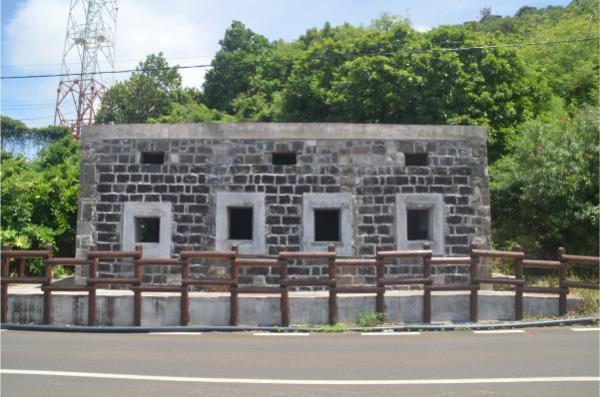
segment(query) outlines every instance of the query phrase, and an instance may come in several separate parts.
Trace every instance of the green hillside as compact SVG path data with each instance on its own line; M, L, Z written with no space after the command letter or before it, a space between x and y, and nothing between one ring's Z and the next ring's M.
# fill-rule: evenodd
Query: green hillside
M385 14L367 26L340 25L311 28L294 41L271 41L235 20L226 31L202 87L183 87L180 73L169 66L162 54L148 56L128 80L115 84L105 95L96 122L103 123L274 121L445 124L485 125L489 130L488 147L491 186L494 246L505 249L516 243L541 256L551 256L560 244L581 254L598 254L599 205L598 160L600 154L598 134L599 74L599 6L596 0L573 1L567 7L521 8L512 17L498 17L491 10L478 21L438 27L427 32L417 32L406 19ZM10 189L29 189L19 181L20 166L40 175L40 159L31 162L2 154L2 242L26 241L22 246L39 246L50 238L19 234L21 222L37 223L32 210L60 214L61 224L43 234L57 241L75 230L62 222L74 208L72 199L67 209L53 208L57 203L40 194L16 194ZM32 134L19 134L25 128L13 120L2 125L12 125L11 142L18 142L21 135L31 141ZM77 151L63 156L75 168Z

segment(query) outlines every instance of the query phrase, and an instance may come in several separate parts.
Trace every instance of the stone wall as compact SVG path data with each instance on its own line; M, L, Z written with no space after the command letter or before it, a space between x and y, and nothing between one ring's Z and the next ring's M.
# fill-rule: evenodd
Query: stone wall
M101 250L118 250L123 248L123 203L170 203L172 214L170 254L177 254L185 244L200 250L216 249L217 193L259 193L264 196L264 255L275 255L280 244L292 250L305 250L303 239L303 208L307 195L324 193L347 194L351 200L351 225L343 224L351 233L350 255L363 256L373 255L378 244L385 249L399 249L397 216L398 199L403 194L440 194L443 201L443 240L439 254L456 256L467 255L471 243L488 246L490 234L490 218L485 133L465 127L431 126L403 127L399 133L388 126L388 134L348 134L349 125L326 125L335 139L320 139L325 129L297 124L297 139L288 135L289 123L278 134L277 124L249 124L262 127L263 134L214 133L212 126L198 125L198 132L177 133L176 126L167 133L153 126L98 126L84 132L81 166L81 183L77 241L78 255L82 256L93 241ZM448 266L438 270L437 278L447 282L464 280L469 269ZM289 270L291 275L325 275L325 264L299 264ZM297 165L272 165L272 152L296 152ZM428 166L405 166L405 153L428 153ZM165 164L140 164L141 152L165 152ZM390 274L419 275L420 266L406 264L386 267ZM346 278L347 282L373 281L375 275L354 268ZM246 278L263 275L267 283L277 282L277 274L266 273L266 269L257 269ZM164 282L169 276L167 268L148 274L149 281ZM114 266L108 265L101 269L111 274L119 273ZM208 272L207 266L196 266L196 272ZM130 266L120 267L121 272L132 271ZM306 128L316 129L312 135L306 135ZM237 132L236 125L225 125Z

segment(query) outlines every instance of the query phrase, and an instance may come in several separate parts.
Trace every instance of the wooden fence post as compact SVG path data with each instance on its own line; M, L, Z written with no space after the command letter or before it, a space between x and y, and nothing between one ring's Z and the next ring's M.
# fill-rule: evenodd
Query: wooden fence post
M334 257L329 258L328 269L330 283L329 294L329 324L334 326L337 322L337 290L336 272L335 255ZM336 247L332 244L328 246L328 252L336 252Z
M566 252L565 247L558 247L558 260L560 261L559 276L559 286L562 290L559 295L559 315L567 315L567 297L569 290L566 285L567 271L568 262L562 257Z
M477 249L477 245L472 244L470 248L471 249L470 256L471 257L470 264L470 281L473 287L479 287L477 280L479 276L479 258L474 255L473 251ZM472 288L470 292L470 322L478 322L478 288Z
M431 290L425 287L432 284L431 280L423 286L423 323L431 323ZM431 268L431 259L432 255L431 253L427 256L423 256L423 278L427 279L430 278L432 273ZM425 250L431 251L432 247L430 243L425 243L423 247L424 251Z
M523 285L515 285L515 319L520 322L523 318ZM515 261L515 280L524 280L523 267L523 259L518 257ZM523 252L521 245L516 245L513 249L513 251L518 252Z

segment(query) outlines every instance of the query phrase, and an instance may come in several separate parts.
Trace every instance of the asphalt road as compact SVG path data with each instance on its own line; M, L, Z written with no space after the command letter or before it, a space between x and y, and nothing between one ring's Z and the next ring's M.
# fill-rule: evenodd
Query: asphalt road
M2 396L147 396L221 396L230 394L244 396L361 396L365 395L458 396L598 396L600 392L599 345L600 331L596 330L577 332L570 328L532 329L517 333L432 332L412 335L367 336L359 334L313 334L302 336L264 336L251 333L155 334L98 334L4 331L0 332Z

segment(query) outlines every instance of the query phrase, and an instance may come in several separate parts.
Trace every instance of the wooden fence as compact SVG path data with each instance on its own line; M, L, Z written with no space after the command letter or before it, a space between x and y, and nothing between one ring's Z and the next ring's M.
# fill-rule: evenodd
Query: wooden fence
M289 292L291 288L304 287L322 287L329 291L329 324L337 323L337 294L367 293L376 295L375 311L385 314L385 295L387 286L410 285L423 286L423 323L430 323L432 315L431 294L437 291L470 291L470 322L478 322L478 293L482 284L511 286L515 293L515 320L523 320L523 293L557 294L559 298L559 315L565 315L567 310L567 296L571 288L599 289L599 283L568 280L568 269L571 264L600 265L600 257L584 256L567 254L563 248L559 248L556 260L539 260L525 259L525 253L518 247L512 251L481 250L472 245L469 257L433 257L431 247L426 244L422 250L402 251L388 251L377 249L375 256L368 258L342 258L337 256L333 245L325 252L305 252L287 251L285 247L280 247L277 258L241 257L236 246L228 251L195 251L185 247L177 258L144 258L142 247L138 245L134 251L100 251L94 246L90 247L86 259L52 257L52 247L48 246L45 250L14 250L5 245L1 253L1 319L3 323L7 321L8 300L8 287L12 284L40 284L44 294L44 324L52 324L52 293L57 291L88 292L88 325L96 325L96 293L99 286L119 285L129 287L134 293L134 324L140 326L142 321L141 300L144 292L167 292L180 294L181 315L180 324L186 326L189 322L189 292L193 286L216 286L229 292L230 300L230 324L236 326L239 322L239 294L276 294L280 296L281 326L290 326ZM276 286L240 285L239 276L241 267L269 267L279 269L280 281ZM338 269L345 267L374 268L376 273L376 285L339 286L337 282ZM464 284L433 284L432 267L443 265L469 266L471 280ZM385 263L397 259L415 259L422 263L422 276L414 278L385 278ZM149 266L166 266L179 268L181 279L178 285L167 285L147 284L143 282L144 269ZM230 269L229 278L194 278L190 276L190 268L193 260L225 262ZM52 269L57 265L86 267L88 276L84 285L62 285L52 282ZM316 261L327 261L328 273L321 277L305 277L289 278L288 267L292 261ZM99 261L116 259L131 260L134 266L134 277L98 277ZM550 269L558 272L559 287L527 286L523 271L530 268ZM513 261L513 277L480 277L481 258ZM26 276L26 260L37 259L43 264L43 276L33 277Z

